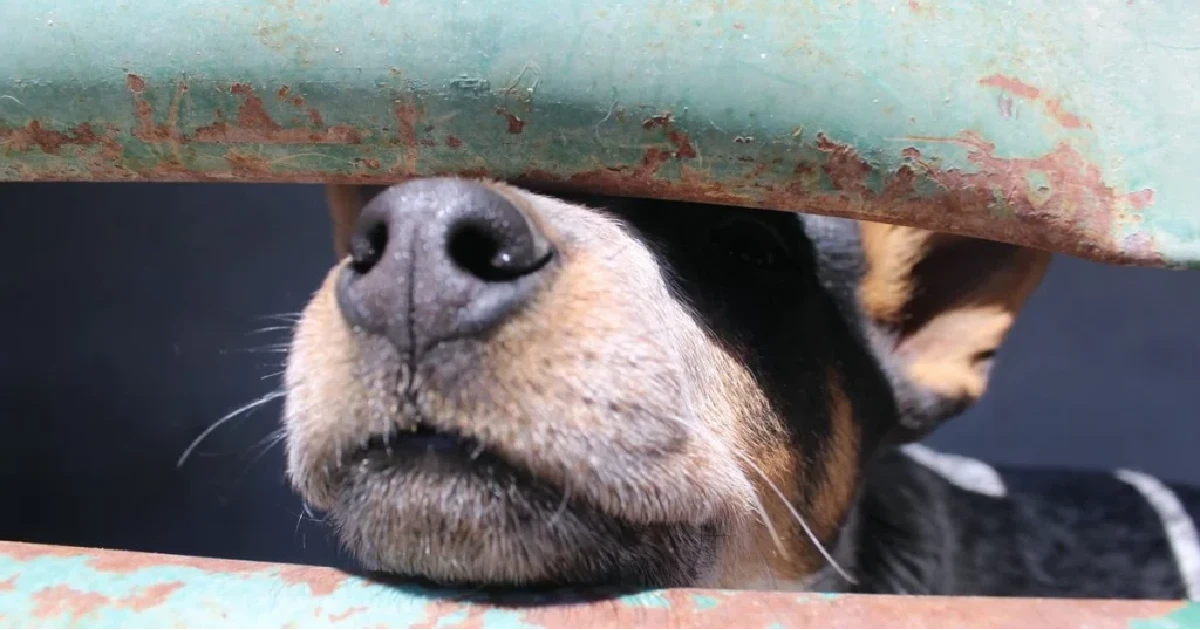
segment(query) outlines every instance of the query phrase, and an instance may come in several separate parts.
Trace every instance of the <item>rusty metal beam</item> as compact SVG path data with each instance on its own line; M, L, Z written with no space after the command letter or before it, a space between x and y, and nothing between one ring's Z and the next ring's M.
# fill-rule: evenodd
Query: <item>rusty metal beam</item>
M1200 603L865 596L687 590L587 597L581 593L544 595L536 603L461 593L437 592L375 583L330 569L0 542L0 627L310 627L481 628L704 627L759 628L788 627L852 628L865 627L1010 627L1171 628L1200 626Z
M993 238L1120 264L1200 266L1200 180L1192 171L1200 158L1199 3L1189 0L815 0L811 2L683 0L613 3L608 0L159 0L142 2L0 2L0 181L62 180L213 181L394 181L411 175L450 174L482 175L600 192L713 202L879 219Z

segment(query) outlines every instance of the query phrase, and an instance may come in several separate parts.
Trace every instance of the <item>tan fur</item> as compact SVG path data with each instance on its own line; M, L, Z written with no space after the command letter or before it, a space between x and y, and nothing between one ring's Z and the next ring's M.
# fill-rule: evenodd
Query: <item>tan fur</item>
M830 370L827 376L832 436L820 458L823 468L823 479L812 500L812 525L819 538L829 539L836 531L845 516L858 484L860 467L860 435L853 406L841 382L842 378L836 371Z
M909 378L932 391L951 398L972 401L981 396L986 388L991 354L998 349L1014 323L1016 316L1045 274L1051 255L1043 251L1010 247L1009 255L985 270L975 285L937 305L936 314L913 329L897 333L895 353L901 360ZM860 232L866 267L859 289L859 296L866 314L886 329L898 331L906 324L904 320L925 279L917 266L940 249L963 243L964 238L903 226L860 222ZM935 268L924 273L936 273L941 270Z
M866 266L860 285L859 296L866 314L876 320L894 324L901 318L914 290L914 280L911 276L912 269L928 251L934 235L930 232L905 226L866 222L859 223L861 240Z

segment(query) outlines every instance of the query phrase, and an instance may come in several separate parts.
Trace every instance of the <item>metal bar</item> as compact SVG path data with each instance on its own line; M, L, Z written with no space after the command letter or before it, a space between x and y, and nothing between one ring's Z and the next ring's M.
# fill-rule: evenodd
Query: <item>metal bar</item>
M1200 266L1200 179L1192 172L1200 157L1200 47L1200 4L1191 0L854 0L773 1L655 0L614 4L608 0L150 0L140 2L0 2L0 30L6 45L0 66L0 180L316 181L393 181L412 175L451 174L480 175L608 193L713 202L886 220L1008 241L1115 263Z
M814 627L827 628L888 627L905 628L1028 627L1152 628L1199 627L1200 604L1176 602L1005 599L801 594L690 590L644 592L625 596L577 593L503 598L390 586L322 568L35 545L0 542L0 627L336 627L457 628L727 627L736 628Z

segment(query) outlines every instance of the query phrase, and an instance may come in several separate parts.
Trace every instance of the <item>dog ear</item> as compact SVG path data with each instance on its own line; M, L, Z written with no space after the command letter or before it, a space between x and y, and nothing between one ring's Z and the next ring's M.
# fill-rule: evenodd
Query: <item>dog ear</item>
M946 419L960 413L977 400L985 391L993 358L1027 300L1043 278L1052 254L992 241L955 236L897 225L860 222L859 232L864 264L858 288L858 301L869 324L871 340L892 383L900 414L899 440L917 440Z

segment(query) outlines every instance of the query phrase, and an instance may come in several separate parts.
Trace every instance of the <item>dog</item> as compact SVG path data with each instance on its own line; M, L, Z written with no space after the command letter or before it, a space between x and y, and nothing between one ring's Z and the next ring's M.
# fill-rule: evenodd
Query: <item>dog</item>
M487 180L420 178L389 186L327 186L338 262L312 297L294 330L285 368L283 421L289 481L308 506L324 511L363 570L441 584L510 587L618 585L631 588L703 587L839 592L1176 599L1200 594L1200 548L1193 523L1200 494L1129 470L1108 474L1033 469L1010 471L928 449L919 440L982 396L996 352L1047 269L1048 252L900 226L816 215L648 200L572 196Z

